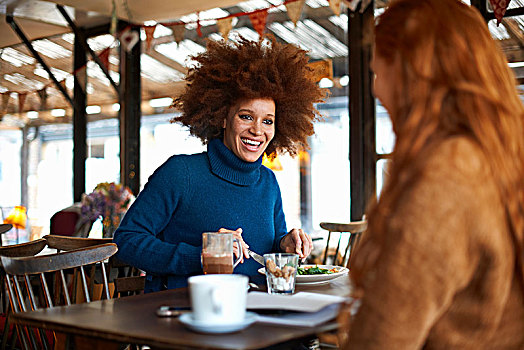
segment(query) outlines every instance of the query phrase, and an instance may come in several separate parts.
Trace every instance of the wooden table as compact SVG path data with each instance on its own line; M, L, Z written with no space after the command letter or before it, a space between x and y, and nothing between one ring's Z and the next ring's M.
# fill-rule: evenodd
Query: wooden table
M12 321L18 324L49 329L61 332L124 343L145 344L155 347L168 348L245 349L257 349L335 329L336 323L332 322L319 327L304 328L279 326L260 323L256 323L237 333L214 335L196 333L188 330L175 318L158 318L154 312L160 305L189 306L189 299L187 287L178 289L108 300L104 300L15 314L12 315ZM297 285L296 291L304 291L343 296L349 295L350 289L348 276L343 276L324 285L308 286Z

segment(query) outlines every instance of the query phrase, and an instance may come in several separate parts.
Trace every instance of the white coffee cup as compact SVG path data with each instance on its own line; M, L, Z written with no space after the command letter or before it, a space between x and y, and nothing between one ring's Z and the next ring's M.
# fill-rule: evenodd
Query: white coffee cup
M248 276L229 274L203 275L193 276L188 279L193 316L194 321L207 324L237 324L242 322L245 318L248 283Z

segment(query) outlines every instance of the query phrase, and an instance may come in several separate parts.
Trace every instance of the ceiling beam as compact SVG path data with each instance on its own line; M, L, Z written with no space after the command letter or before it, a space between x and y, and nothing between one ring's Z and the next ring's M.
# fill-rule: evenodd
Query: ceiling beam
M343 29L330 22L328 18L334 15L330 8L326 7L312 8L308 6L304 12L303 19L311 19L324 28L334 37L342 43L347 43L346 34ZM202 37L198 36L196 29L188 30L186 28L184 39L191 40L204 47L206 46L205 38L214 33L219 33L218 26L215 24L201 27ZM290 20L286 12L268 13L267 24L289 22ZM254 29L248 16L240 16L234 28L239 28L246 27L254 30ZM166 43L173 42L173 35L167 35L153 39L152 45L154 46ZM238 7L234 6L224 9L230 13L238 13L243 11ZM266 30L270 30L268 25ZM284 41L281 37L279 41ZM273 34L278 37L276 33Z
M146 43L142 41L142 48L143 52L152 58L165 65L184 74L186 74L188 70L187 67L186 67L179 63L171 59L157 51L156 51L154 47L150 48L150 50L146 52Z
M518 23L515 19L511 18L503 18L502 23L507 30L507 31L511 38L515 40L521 48L524 48L524 34Z

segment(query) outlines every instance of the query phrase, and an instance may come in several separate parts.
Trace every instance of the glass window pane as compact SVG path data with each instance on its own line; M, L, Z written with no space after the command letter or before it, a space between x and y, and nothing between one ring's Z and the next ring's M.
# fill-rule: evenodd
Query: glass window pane
M22 141L22 132L19 130L0 130L0 137L0 207L11 207L16 205L20 205L21 196L20 175L20 160Z
M393 132L391 121L388 114L386 110L380 103L378 99L376 101L376 150L377 154L387 154L392 152L394 146L395 140L395 136Z
M88 123L87 128L87 140L88 152L86 162L86 186L85 184L86 193L91 193L97 185L102 182L120 182L120 161L119 157L120 153L119 126L118 119L112 118L110 119L102 120Z
M388 167L390 163L390 159L381 159L377 161L376 172L377 179L376 186L377 196L379 197L385 181L387 177L388 173Z
M331 97L328 102L318 107L327 117L326 120L315 125L315 134L311 140L311 155L312 213L313 229L320 230L319 224L323 221L338 222L350 222L350 177L349 154L349 120L347 102L347 96Z

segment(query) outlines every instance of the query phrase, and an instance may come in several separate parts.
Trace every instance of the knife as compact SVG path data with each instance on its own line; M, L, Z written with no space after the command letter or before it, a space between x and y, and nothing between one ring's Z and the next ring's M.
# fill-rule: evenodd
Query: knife
M257 262L263 266L265 266L264 258L260 255L254 252L249 249L248 248L248 252L251 257Z

